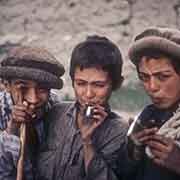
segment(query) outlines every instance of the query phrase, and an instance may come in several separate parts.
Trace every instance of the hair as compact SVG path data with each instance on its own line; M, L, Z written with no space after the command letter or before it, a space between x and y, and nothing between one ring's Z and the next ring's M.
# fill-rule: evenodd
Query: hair
M71 56L70 67L70 76L73 82L74 80L74 74L77 67L80 67L80 69L95 67L96 68L100 68L108 73L112 81L112 89L114 90L120 87L123 78L122 75L122 67L123 63L121 53L119 49L115 44L105 37L97 36L98 35L94 35L93 36L89 36L86 40L78 44L74 49Z
M178 58L174 56L159 50L155 49L149 49L145 50L142 52L140 58L139 56L139 60L136 64L137 71L139 67L139 63L141 62L142 57L146 57L147 60L152 59L152 58L155 59L159 60L157 59L164 57L168 58L169 61L172 65L177 74L180 74L180 59L178 59Z

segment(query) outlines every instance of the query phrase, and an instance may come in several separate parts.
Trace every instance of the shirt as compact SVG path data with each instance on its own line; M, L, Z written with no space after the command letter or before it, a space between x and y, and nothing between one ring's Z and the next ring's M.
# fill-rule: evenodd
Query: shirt
M103 124L96 129L93 135L92 140L95 151L95 154L88 167L87 172L85 172L84 163L84 159L83 144L80 132L76 124L76 104L74 103L67 104L67 103L62 104L62 103L53 108L53 112L49 113L53 121L49 121L48 136L46 140L46 143L39 154L37 166L38 166L38 170L37 179L50 180L86 180L84 179L92 180L113 180L122 179L123 173L130 167L130 163L127 161L126 148L126 137L127 127L120 116L112 112L110 112L107 118L103 123Z
M142 161L140 161L134 172L135 173L129 174L129 179L140 180L161 180L161 179L165 180L169 180L169 179L173 180L177 180L179 179L179 175L163 167L157 165L150 159L145 155ZM140 119L141 123L146 126L148 123L149 125L149 121L154 120L154 125L160 128L163 124L164 124L173 116L173 112L172 111L164 110L156 108L153 104L146 106L139 116L138 119Z
M8 92L4 91L0 91L0 131L1 129L0 138L0 180L15 180L16 178L16 172L17 164L20 152L20 140L18 136L11 134L9 134L5 131L4 131L7 127L7 123L10 119L10 117L12 109L13 102L11 96ZM32 180L35 172L34 171L32 160L31 155L30 157L31 152L26 152L26 157L24 167L24 171L25 179L28 180ZM39 144L40 144L44 141L45 137L44 124L44 119L42 116L42 118L36 121L33 125L36 130ZM59 100L56 95L51 93L51 94L50 98L48 102L45 106L45 110L44 114L46 114L50 109L54 101L59 101Z

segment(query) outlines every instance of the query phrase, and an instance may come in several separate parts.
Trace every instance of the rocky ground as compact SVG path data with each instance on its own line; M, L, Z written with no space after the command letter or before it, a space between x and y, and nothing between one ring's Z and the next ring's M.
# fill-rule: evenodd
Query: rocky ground
M123 72L126 79L124 86L125 87L137 88L133 85L138 83L134 77L135 73L134 68L129 62L127 56L127 49L134 36L148 26L168 26L178 28L180 27L179 15L180 11L180 0L147 0L149 1L141 0L0 0L0 48L1 58L8 49L15 44L28 44L32 45L43 46L50 50L66 67L66 73L64 77L65 81L65 88L61 91L61 95L67 99L71 99L73 96L71 85L68 75L68 66L72 48L80 41L86 38L87 35L97 34L107 36L119 46L123 52L125 63Z

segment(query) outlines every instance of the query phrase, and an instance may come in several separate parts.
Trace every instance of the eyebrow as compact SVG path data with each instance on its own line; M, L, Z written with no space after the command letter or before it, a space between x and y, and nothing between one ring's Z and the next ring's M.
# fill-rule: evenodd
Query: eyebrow
M104 83L108 81L106 80L99 80L90 82L91 83ZM78 81L82 81L87 82L89 81L82 79L77 79L79 78L73 80Z
M13 82L16 83L20 83L27 84L27 82L23 80L17 80Z
M173 71L167 70L163 70L165 71L161 71L153 72L152 75L164 73L171 73ZM140 73L143 74L149 74L143 71L139 71L139 75Z

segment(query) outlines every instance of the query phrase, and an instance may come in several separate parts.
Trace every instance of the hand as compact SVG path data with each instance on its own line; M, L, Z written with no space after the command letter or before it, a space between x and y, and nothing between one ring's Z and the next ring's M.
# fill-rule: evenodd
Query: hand
M34 119L36 115L32 113L34 112L28 107L28 103L25 101L24 101L21 103L15 104L12 109L12 117L13 121L15 121L17 123L25 123L29 122Z
M87 122L84 116L83 109L83 107L78 114L77 119L77 123L80 130L83 143L84 154L84 158L85 170L87 171L89 164L94 156L95 155L95 151L94 147L92 143L92 136L94 132L104 121L108 115L108 114L105 110L105 108L99 105L95 105L94 107L93 105L93 113L91 117L93 118L89 119L89 122Z
M158 128L154 127L155 128L151 128L147 129L147 128L142 130L138 132L132 133L130 136L130 138L135 142L133 143L143 144L141 145L146 145L149 140L151 140L151 139L153 136L158 130Z
M160 135L154 135L152 139L148 142L148 146L149 146L153 155L153 162L159 165L167 168L174 171L179 174L180 174L180 148L175 142L173 139L164 137Z
M78 115L78 120L77 118L78 125L80 129L83 142L86 143L90 143L91 141L92 134L94 133L95 129L97 129L104 121L108 115L108 114L105 110L105 108L99 105L95 105L94 107L93 105L93 114L91 119L89 119L89 123L87 123L83 114L80 110L80 113Z
M32 120L33 116L34 116L30 108L28 108L28 103L25 101L23 101L23 95L21 90L21 86L18 85L14 90L13 93L13 99L14 105L13 103L12 109L11 118L7 125L7 129L6 130L8 133L18 135L19 129L21 123L26 123Z
M151 128L149 129L144 129L138 132L132 132L128 138L128 144L127 149L128 147L128 152L130 159L135 160L141 160L143 158L144 154L145 146L150 139L151 141L152 136L156 133L158 129L156 128Z

